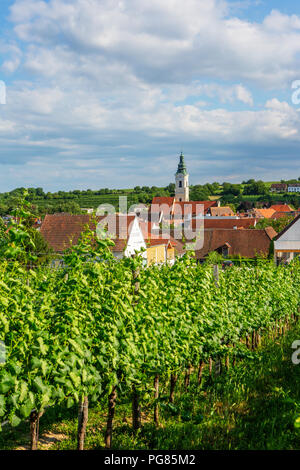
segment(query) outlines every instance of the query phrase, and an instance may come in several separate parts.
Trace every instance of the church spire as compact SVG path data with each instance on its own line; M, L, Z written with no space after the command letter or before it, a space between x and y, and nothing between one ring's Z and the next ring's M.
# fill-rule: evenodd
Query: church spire
M180 161L178 165L178 169L176 173L176 174L180 174L187 175L187 169L185 164L184 157L183 153L181 151L180 157Z
M189 175L188 175L183 153L181 152L177 171L175 175L175 200L181 202L185 202L189 201Z

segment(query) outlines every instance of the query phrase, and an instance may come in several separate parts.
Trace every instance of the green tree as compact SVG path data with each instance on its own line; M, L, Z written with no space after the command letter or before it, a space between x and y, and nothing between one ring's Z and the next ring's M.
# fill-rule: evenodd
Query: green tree
M291 223L294 218L293 216L288 216L277 219L267 219L265 218L256 223L255 229L264 229L269 226L273 228L277 233L281 232L289 223Z
M247 184L244 188L243 194L246 195L264 195L268 194L268 189L264 182L260 180L261 181L257 181L250 184Z

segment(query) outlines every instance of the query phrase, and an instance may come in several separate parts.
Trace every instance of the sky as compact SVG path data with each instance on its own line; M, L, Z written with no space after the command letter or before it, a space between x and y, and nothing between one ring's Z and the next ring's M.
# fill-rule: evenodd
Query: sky
M270 181L300 177L300 3L290 0L246 0L242 1L210 0L64 0L0 0L0 192L9 191L17 187L42 187L47 191L110 188L131 188L135 186L165 186L173 182L180 152L184 153L191 184L202 184L215 181L236 183L252 178Z

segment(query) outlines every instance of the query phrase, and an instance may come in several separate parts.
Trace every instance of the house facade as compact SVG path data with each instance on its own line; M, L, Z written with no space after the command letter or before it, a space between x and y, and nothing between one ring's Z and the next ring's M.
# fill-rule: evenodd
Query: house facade
M295 258L300 256L300 215L299 215L275 237L274 242L274 260L276 265L289 263Z
M288 186L286 183L273 183L270 188L270 192L283 193L287 192Z
M294 184L289 184L288 187L288 192L293 193L295 193L300 192L300 183L292 183Z

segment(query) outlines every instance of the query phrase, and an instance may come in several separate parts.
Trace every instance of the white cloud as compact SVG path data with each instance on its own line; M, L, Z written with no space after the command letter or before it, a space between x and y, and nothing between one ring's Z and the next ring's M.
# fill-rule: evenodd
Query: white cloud
M107 60L111 63L123 64L137 76L149 82L172 82L179 83L201 74L213 78L249 80L265 87L284 86L297 72L297 56L300 51L300 18L295 15L284 15L275 10L260 24L228 16L229 6L224 0L209 0L202 2L195 0L171 0L144 2L137 0L129 0L121 2L117 0L74 0L50 0L49 2L21 0L13 4L11 18L15 25L15 31L20 39L36 46L35 50L31 49L28 59L28 65L34 68L42 58L40 48L46 48L51 71L61 66L54 64L56 47L60 49L57 59L59 65L63 54L75 53L77 57L76 63L80 68L89 67L88 58L95 63ZM63 63L66 69L73 63L68 61Z
M0 63L0 70L1 70L6 73L12 73L16 71L19 66L21 62L21 58L22 54L20 49L19 48L19 47L12 43L7 43L3 41L0 40L0 51L3 57L3 61L1 62Z
M241 85L237 85L236 89L236 93L237 99L246 104L249 104L251 107L253 104L253 99L250 91L245 88L245 87Z
M266 17L263 23L267 30L278 32L287 32L293 30L300 30L300 20L299 16L295 15L291 15L291 16L283 14L277 10L272 10L270 14Z
M100 176L108 180L99 183L98 187L108 186L130 174L135 181L138 177L137 171L148 172L147 155L154 153L166 163L169 156L164 146L177 145L188 141L223 160L217 164L226 168L229 160L223 152L231 153L231 148L257 145L264 148L300 142L299 112L287 103L275 97L267 101L264 107L255 108L255 88L269 89L288 86L292 79L299 78L300 17L273 11L261 24L234 18L227 2L216 0L199 1L195 0L154 0L147 2L136 0L48 0L17 0L11 10L11 19L14 25L15 37L5 55L2 70L14 77L15 72L26 74L27 81L13 80L8 87L8 103L0 109L0 143L2 150L1 160L8 164L18 164L18 178L37 178L42 172L41 181L60 178L71 183L69 175L73 175L74 185L83 186L79 179L90 178L98 157L103 164ZM22 43L22 48L17 46L16 38ZM220 155L218 146L224 147ZM49 170L52 163L57 168Z

